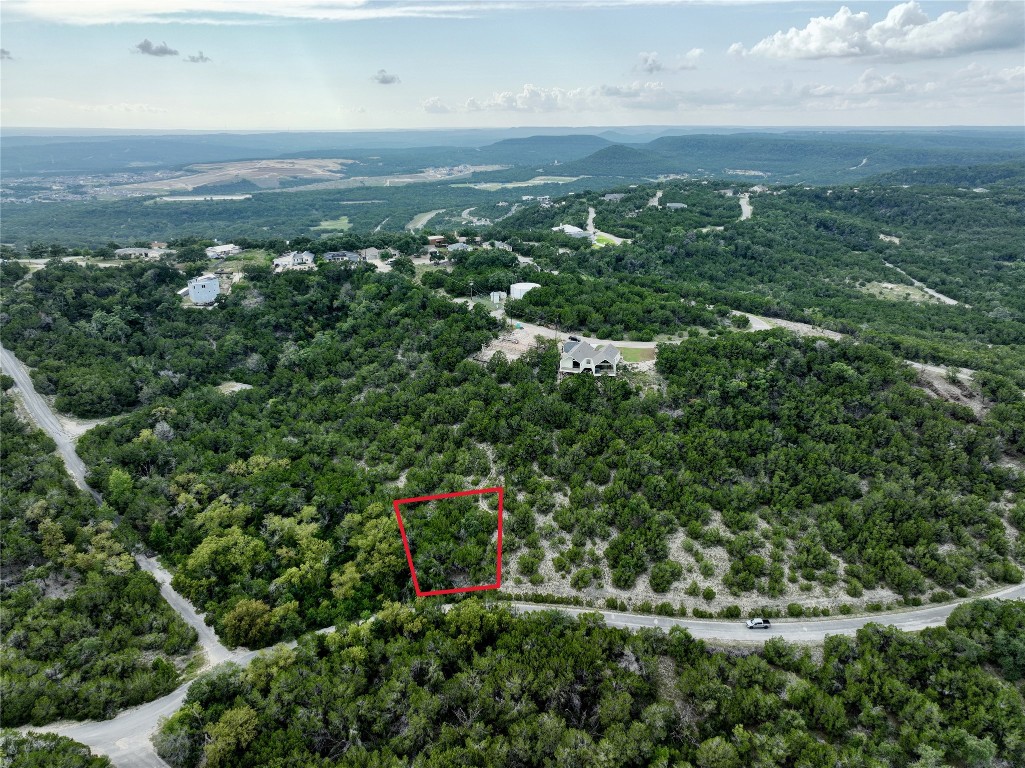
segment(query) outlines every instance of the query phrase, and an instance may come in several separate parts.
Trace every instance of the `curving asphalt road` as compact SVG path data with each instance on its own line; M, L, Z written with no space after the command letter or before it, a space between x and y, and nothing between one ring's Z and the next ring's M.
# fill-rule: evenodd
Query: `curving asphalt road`
M85 464L76 453L74 444L63 428L49 404L36 392L26 367L10 350L0 346L0 367L15 380L25 406L34 422L53 439L69 473L78 487L90 493L97 502L101 502L101 496L86 483L85 477L87 472Z

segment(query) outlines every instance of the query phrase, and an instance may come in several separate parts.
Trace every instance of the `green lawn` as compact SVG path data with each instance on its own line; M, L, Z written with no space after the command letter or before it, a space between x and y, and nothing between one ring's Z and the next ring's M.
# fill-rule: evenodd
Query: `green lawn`
M656 349L638 348L620 348L621 353L626 362L638 362L656 360Z

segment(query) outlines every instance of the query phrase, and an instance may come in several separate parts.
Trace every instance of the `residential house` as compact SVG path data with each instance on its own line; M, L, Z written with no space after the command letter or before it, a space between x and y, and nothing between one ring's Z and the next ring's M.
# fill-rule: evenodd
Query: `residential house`
M205 274L198 277L190 279L187 286L189 299L198 305L211 304L220 293L220 280L216 275L210 274Z
M559 369L560 374L578 373L588 371L597 376L617 376L618 364L622 361L622 355L612 343L595 347L574 337L570 337L563 345Z
M492 291L490 294L490 301L497 304L504 302L508 296L507 292L503 291Z
M571 237L579 239L592 237L590 233L574 225L567 224L563 224L552 228L552 231L560 231Z
M273 260L273 271L275 274L287 271L311 271L316 269L314 262L314 254L308 251L299 252L293 251L285 254Z
M360 256L361 256L365 259L379 259L381 256L381 250L375 247L369 247L359 251Z
M625 197L625 193L608 193L603 196L603 200L613 202L619 202Z
M360 253L349 251L339 251L337 252L328 252L323 255L324 262L338 262L345 261L353 263L358 263L366 260Z
M677 202L666 203L665 207L670 210L674 210L685 209L689 206L686 205L688 204Z
M447 250L450 252L465 252L470 250L473 248L465 242L458 242L448 246Z

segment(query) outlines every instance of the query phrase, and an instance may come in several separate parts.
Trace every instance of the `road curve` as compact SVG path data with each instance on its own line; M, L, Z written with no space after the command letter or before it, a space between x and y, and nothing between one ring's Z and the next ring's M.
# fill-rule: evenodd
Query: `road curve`
M156 559L137 554L135 559L141 569L153 575L159 584L161 595L176 612L191 626L197 631L200 644L207 657L207 666L213 666L229 660L237 660L245 651L231 651L220 642L211 626L206 624L202 617L188 600L174 590L170 584L172 576Z
M27 369L21 361L9 350L0 345L0 368L14 379L20 393L24 404L34 422L56 443L58 453L62 458L69 473L78 487L90 493L98 504L102 501L100 495L86 483L86 466L77 453L73 442L64 430L51 407L35 390Z
M987 595L975 596L943 605L905 611L847 618L835 618L801 621L780 620L768 631L748 630L742 620L705 620L644 615L569 606L514 602L493 603L520 613L555 610L575 617L585 613L600 614L607 625L632 630L648 628L668 630L674 627L684 628L695 638L717 642L761 644L775 636L794 643L818 644L831 635L853 635L866 624L875 623L910 631L943 625L950 614L961 603L982 597L1004 599L1025 599L1025 583L1000 589ZM181 706L191 683L187 683L161 699L122 712L110 721L54 724L38 728L26 727L20 730L58 733L90 746L96 752L107 755L118 768L168 768L156 753L150 740L159 725L159 719L174 714ZM244 667L266 650L228 652L230 661ZM334 626L318 630L321 634L334 631ZM294 641L285 645L292 648L296 645ZM177 610L179 603L169 600Z

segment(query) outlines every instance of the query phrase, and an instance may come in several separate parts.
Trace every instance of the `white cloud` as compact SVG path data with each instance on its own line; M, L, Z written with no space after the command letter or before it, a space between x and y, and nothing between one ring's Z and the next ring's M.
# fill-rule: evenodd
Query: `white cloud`
M568 90L556 87L546 88L526 83L519 91L496 92L491 97L481 100L471 97L465 104L466 111L506 111L529 112L550 112L568 110L581 110L586 109L593 94L593 89L578 89Z
M700 48L693 48L684 55L677 57L674 62L667 63L662 60L658 52L639 52L638 57L637 70L650 74L654 74L661 71L688 70L696 69L700 58L705 51Z
M705 49L697 48L693 48L684 55L679 63L678 68L683 69L695 69L701 56L703 55Z
M421 108L426 112L436 114L441 114L448 113L452 111L439 97L435 96L422 101Z
M34 18L56 23L83 25L138 23L251 24L283 19L331 21L355 21L396 18L474 18L505 11L571 10L584 11L594 8L619 8L636 9L646 7L685 6L706 2L710 0L2 0L7 18ZM717 2L744 5L762 0L713 0Z
M212 61L212 59L204 55L203 51L199 51L198 55L190 55L183 60L188 63L208 63Z
M1025 47L1022 31L1025 26L1025 4L1003 0L973 0L964 12L945 12L932 21L917 1L911 0L892 7L883 20L873 23L866 11L854 13L845 5L831 17L815 17L803 28L792 27L786 32L780 31L760 41L749 49L739 42L729 47L730 54L757 55L788 59L813 59L843 57L878 56L900 58L950 57L980 51Z
M12 60L13 57L10 52L6 49L0 48L0 60Z
M658 52L642 52L638 54L638 63L637 67L642 71L652 74L660 71L664 69L664 65L660 59Z
M141 103L123 103L89 104L76 104L72 105L74 108L84 112L95 113L121 113L144 114L161 114L168 113L168 109Z

